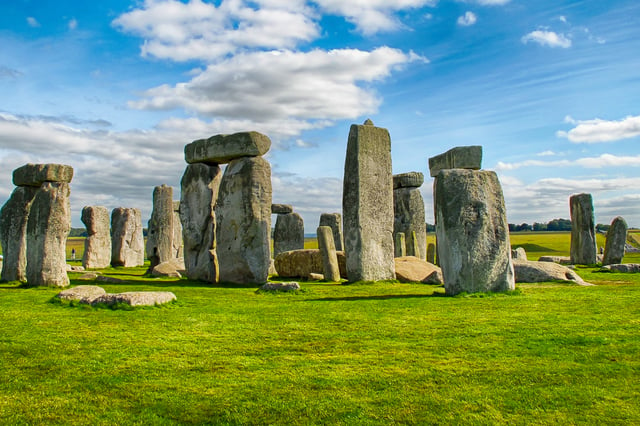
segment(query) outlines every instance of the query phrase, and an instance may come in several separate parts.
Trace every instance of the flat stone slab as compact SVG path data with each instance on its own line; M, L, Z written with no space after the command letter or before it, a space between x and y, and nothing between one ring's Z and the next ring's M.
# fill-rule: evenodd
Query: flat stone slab
M275 283L267 283L261 286L259 290L268 291L275 291L288 292L300 290L300 285L296 282L279 282Z
M292 278L296 277L307 278L313 273L319 274L323 274L324 268L322 257L319 249L304 249L300 250L293 250L280 253L273 262L278 276ZM346 257L344 251L336 251L341 278L346 278Z
M611 272L628 273L640 273L640 264L635 263L630 263L628 264L612 264L604 266L603 265L603 269L613 271Z
M393 175L393 189L404 188L416 188L421 186L424 182L424 174L420 172L409 172L405 173Z
M83 280L90 281L95 280L98 278L98 274L93 272L88 272L75 279L79 280Z
M441 170L448 169L466 169L477 170L481 169L482 155L482 146L464 146L462 147L456 147L449 150L442 154L429 158L428 163L429 161L430 177L436 177Z
M421 282L427 284L443 284L443 278L441 269L437 266L427 262L414 256L406 256L402 257L394 258L395 266L396 279L401 282Z
M537 260L540 262L551 262L560 264L565 265L569 265L571 264L571 260L569 256L542 256Z
M118 278L107 276L103 276L101 275L94 279L98 282L112 283L116 284L120 283L124 283L127 281Z
M272 204L271 206L271 210L272 214L288 214L293 212L293 208L291 205L283 204Z
M15 186L29 186L40 187L45 182L59 182L70 183L73 177L73 169L71 166L58 164L33 164L29 163L18 168L13 171L13 182Z
M109 305L113 305L119 303L127 304L133 307L142 306L152 306L165 304L177 300L176 296L171 292L126 292L124 293L106 294L95 299L90 303L94 305L102 303Z
M106 291L102 287L91 285L82 285L67 289L62 291L56 295L59 299L69 301L79 301L82 303L92 303L96 299L102 296L106 295Z
M558 281L573 282L582 286L590 286L594 284L586 282L573 270L565 266L552 262L529 261L525 260L514 259L513 263L516 283L530 283L554 281Z
M224 164L241 157L252 157L261 156L268 152L271 145L271 141L266 135L253 131L243 132L228 135L216 135L206 139L197 140L185 146L185 159L188 164L199 163L220 164Z
M155 266L151 272L151 276L162 277L170 277L179 278L186 273L185 266L183 258L175 258L159 264Z

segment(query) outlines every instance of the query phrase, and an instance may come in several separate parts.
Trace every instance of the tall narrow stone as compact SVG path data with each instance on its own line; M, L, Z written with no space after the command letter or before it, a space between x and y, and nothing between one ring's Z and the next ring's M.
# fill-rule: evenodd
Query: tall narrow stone
M261 157L245 157L233 160L227 165L221 182L217 204L215 208L217 236L217 249L220 281L239 283L263 283L267 281L270 261L271 206L272 202L271 169L268 161Z
M180 201L173 201L173 227L172 250L172 257L177 258L181 258L184 256L183 249L183 244L182 227L180 217Z
M27 226L27 263L26 268L27 282L29 286L40 286L63 287L69 285L66 267L66 242L71 226L71 219L69 195L69 184L65 182L44 182L37 192L32 203Z
M274 258L280 253L286 251L304 249L304 224L303 219L298 213L292 212L294 213L278 214L276 218L276 223L274 229L273 241L274 251Z
M444 279L446 293L453 295L463 292L496 292L513 290L515 286L507 219L502 189L495 172L459 169L441 170L436 179L435 197L438 256Z
M609 229L607 232L602 265L618 264L622 263L622 258L624 257L626 240L628 227L626 222L623 218L618 216L613 220Z
M427 254L426 261L430 263L435 265L436 263L436 255L435 257L436 248L435 244L431 243L427 245Z
M112 239L112 252L111 265L116 266L131 267L144 265L144 241L140 209L134 208L125 208L121 207L113 209L111 217Z
M393 189L391 159L391 143L388 129L376 127L368 119L364 125L352 125L349 134L345 163L343 187L343 225L348 281L374 281L395 279L393 228Z
M318 247L323 260L323 269L324 279L328 281L338 282L341 278L340 273L337 255L333 238L333 230L327 226L319 226L317 229L317 233Z
M320 217L319 226L329 226L332 230L334 242L337 251L342 251L344 248L343 240L342 223L342 217L340 213L322 213Z
M147 257L150 261L150 269L159 264L175 258L173 250L173 238L174 234L173 225L173 190L172 186L163 185L154 187L153 196L153 207L150 219L148 223L147 241L146 246Z
M406 241L405 234L402 232L397 232L396 234L395 232L394 245L394 256L395 258L404 257L406 256Z
M570 210L572 226L570 252L571 263L576 264L595 264L597 261L597 248L595 236L595 224L593 203L591 194L582 193L570 196Z
M109 212L106 207L100 206L85 206L82 211L81 218L87 229L87 237L84 244L84 251L81 265L85 268L105 268L109 266L111 261L111 256L112 244L110 230L110 219Z
M27 281L26 271L27 257L26 251L27 249L27 225L30 209L38 188L29 186L20 186L15 188L10 197L0 211L0 242L3 251L2 274L2 281Z
M218 165L209 165L201 163L187 165L181 181L181 191L180 214L184 247L184 257L187 276L191 279L214 283L218 282L218 263L216 249L216 219L214 210L223 173Z
M394 203L394 233L403 232L407 241L407 255L417 257L424 260L426 256L426 227L424 201L419 189L424 181L424 175L419 172L410 172L393 176L394 182L394 189L393 193ZM411 239L414 232L415 234L415 240ZM417 244L417 249L414 242L414 240Z
M417 257L423 260L425 259L421 257L421 250L419 242L416 231L411 231L409 241L407 244L407 255ZM425 245L426 243L426 234L425 236Z

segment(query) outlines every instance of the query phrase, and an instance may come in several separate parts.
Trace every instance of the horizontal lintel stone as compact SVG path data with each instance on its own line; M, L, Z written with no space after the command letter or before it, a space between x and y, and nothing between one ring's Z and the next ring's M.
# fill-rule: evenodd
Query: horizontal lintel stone
M464 146L453 148L442 154L429 158L428 163L429 161L430 177L436 177L441 170L448 169L466 169L477 170L481 169L482 157L482 146Z
M197 140L185 146L185 159L188 164L198 163L217 164L225 164L235 159L243 157L254 157L261 156L268 152L271 146L271 142L268 136L258 132L251 131L227 135L219 134L206 139Z

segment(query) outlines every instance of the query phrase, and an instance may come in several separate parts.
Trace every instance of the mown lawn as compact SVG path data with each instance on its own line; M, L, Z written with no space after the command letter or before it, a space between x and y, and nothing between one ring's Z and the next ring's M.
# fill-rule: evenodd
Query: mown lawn
M13 284L0 284L0 424L431 424L640 424L640 278L633 275L601 273L592 268L579 268L579 274L602 285L587 287L553 283L520 286L513 295L444 297L442 287L388 282L369 284L302 283L303 291L295 295L260 294L255 287L205 285L184 279L150 279L143 276L144 268L103 270L128 282L104 287L111 292L134 290L172 290L179 302L163 307L128 310L108 310L50 303L57 289L22 289ZM71 273L73 285L81 284L76 273Z

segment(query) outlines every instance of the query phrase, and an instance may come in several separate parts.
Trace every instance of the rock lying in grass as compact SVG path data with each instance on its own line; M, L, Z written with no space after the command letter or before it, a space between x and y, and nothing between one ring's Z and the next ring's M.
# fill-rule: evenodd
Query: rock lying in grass
M59 293L56 297L62 300L71 301L79 301L82 303L92 303L92 301L106 294L106 291L102 287L91 285L83 285L64 290Z
M630 264L614 264L603 266L603 269L613 271L611 272L628 273L640 273L640 264L628 263Z
M127 304L133 307L142 306L152 306L165 304L173 301L177 299L175 295L171 292L123 292L125 293L106 294L95 299L91 303L92 305L103 304L109 305L109 306L122 303Z
M274 282L270 283L267 283L261 286L259 290L268 291L278 291L287 292L300 290L300 285L296 282Z
M85 271L85 268L83 266L77 265L73 265L67 264L66 266L66 270L72 272L80 272Z
M517 247L517 248L511 251L513 260L528 260L526 252L524 248L522 247Z
M324 275L322 274L312 273L308 276L308 280L311 281L319 281L324 280Z
M150 275L157 277L173 277L180 278L186 272L185 269L184 258L175 258L161 263L155 266L152 271Z
M563 265L567 265L571 264L571 260L569 256L542 256L537 260L540 262L550 262L559 264Z
M101 275L94 279L98 282L113 283L115 284L127 282L124 280L108 276L103 276Z
M305 249L301 250L293 250L280 253L275 259L274 265L279 277L293 277L308 278L312 273L323 274L324 270L323 262L321 254L318 249ZM337 251L338 263L341 277L346 278L346 259L343 251Z
M555 281L561 281L574 282L579 285L586 286L593 285L586 282L573 270L565 266L551 262L547 262L519 260L513 260L516 283L529 283Z
M95 280L98 278L98 274L93 272L90 272L86 273L75 279L80 280L88 281Z
M402 257L394 258L395 264L396 279L401 282L420 282L428 284L443 284L443 279L441 269L437 266L413 256L406 256Z

